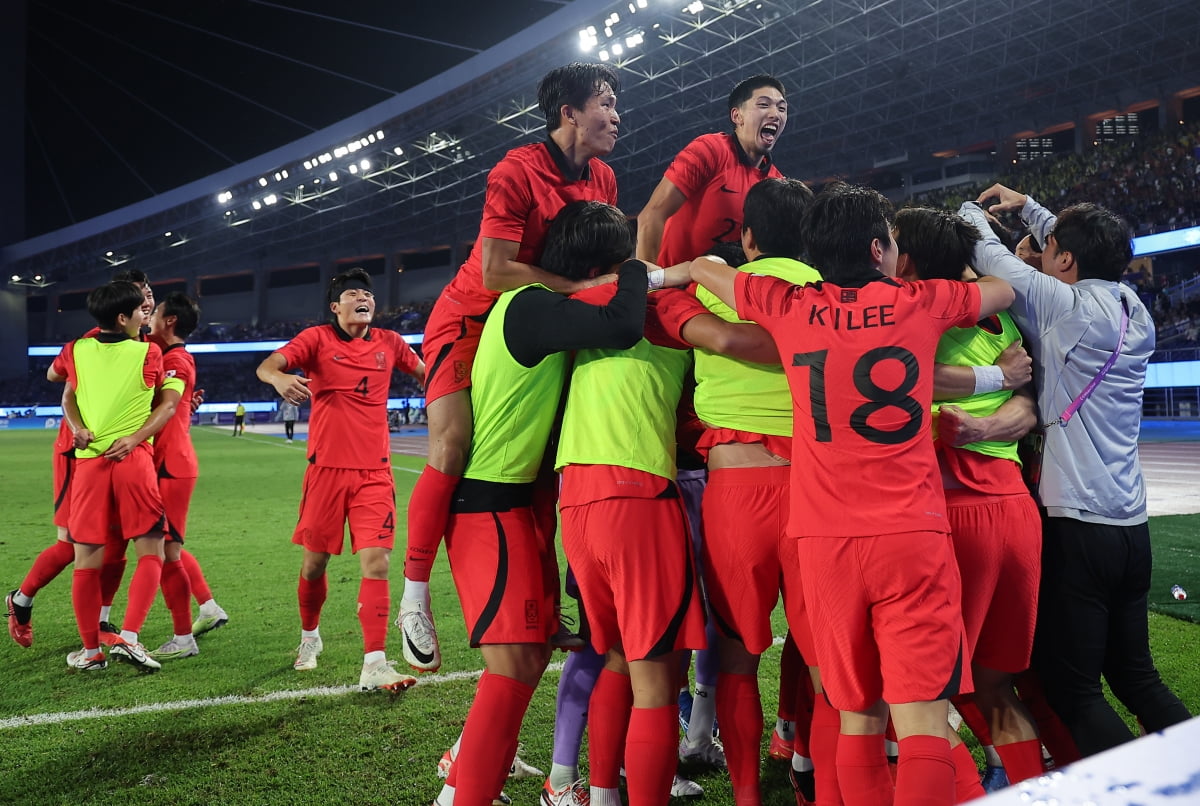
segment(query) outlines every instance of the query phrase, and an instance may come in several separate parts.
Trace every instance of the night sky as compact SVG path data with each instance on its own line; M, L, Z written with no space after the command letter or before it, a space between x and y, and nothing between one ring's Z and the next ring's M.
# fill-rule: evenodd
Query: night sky
M211 0L162 3L143 0L90 0L86 3L30 0L26 72L26 231L27 238L94 217L225 169L316 131L445 71L559 9L565 3L543 0L490 2L363 0L269 2L265 0Z

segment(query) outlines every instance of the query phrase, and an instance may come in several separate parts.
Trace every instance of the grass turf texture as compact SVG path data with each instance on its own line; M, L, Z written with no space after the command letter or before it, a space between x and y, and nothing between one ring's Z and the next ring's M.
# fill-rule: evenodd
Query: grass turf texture
M129 804L290 803L427 804L440 789L435 763L461 730L482 660L469 648L444 554L435 565L432 588L444 658L441 672L399 695L351 693L361 666L361 638L354 609L359 577L357 560L347 553L330 561L330 590L321 625L325 646L318 670L300 674L290 668L299 631L295 592L301 550L290 542L305 464L303 444L251 433L234 441L224 429L198 428L193 431L202 473L192 505L188 545L200 558L215 595L231 616L227 626L200 639L200 656L164 663L164 671L148 677L117 663L101 673L72 674L65 668L65 655L79 646L70 604L70 569L39 594L34 610L35 642L31 650L0 638L0 733L7 749L0 756L0 802L89 804L111 801L114 795ZM53 432L0 432L0 486L6 499L0 526L0 585L5 593L18 584L37 553L55 538L50 519L50 454ZM1195 564L1200 516L1154 518L1156 564L1151 606L1162 612L1200 621L1200 601L1174 602L1168 588L1177 582L1200 597L1200 569ZM1200 675L1195 658L1199 626L1151 614L1151 637L1162 674L1193 712L1200 710ZM537 691L522 731L523 759L549 770L557 671L550 671ZM18 724L17 717L95 709L120 709L217 697L242 697L249 701L71 720L55 724ZM793 804L784 763L764 761L764 804ZM765 653L760 677L769 730L777 700L778 648ZM394 455L399 523L422 459ZM680 770L704 785L708 803L732 803L727 775L686 767ZM159 601L141 634L151 649L171 636L170 618ZM505 788L518 804L537 801L541 780L511 781ZM397 631L389 632L389 656L400 658ZM400 553L396 554L393 610L399 593ZM119 619L126 593L122 589L113 612ZM784 632L782 614L775 612L776 632Z

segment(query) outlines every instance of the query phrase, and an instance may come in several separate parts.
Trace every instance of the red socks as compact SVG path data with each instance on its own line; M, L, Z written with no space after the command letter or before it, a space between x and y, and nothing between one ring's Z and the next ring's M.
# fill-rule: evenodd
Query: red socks
M184 548L181 552L180 560L189 580L191 592L195 597L197 604L202 604L214 598L210 588L202 572L201 567L195 556Z
M408 533L404 572L405 577L414 581L428 582L437 551L446 529L452 495L460 480L459 476L448 475L427 464L415 484L408 506Z
M899 741L900 750L894 806L949 806L955 802L955 767L949 742L946 738L923 735L913 735Z
M815 694L813 714L810 733L810 755L813 762L817 801L818 806L840 806L843 802L838 780L837 763L837 750L841 731L840 712L831 706L823 693Z
M631 708L625 752L626 783L629 806L666 806L670 798L670 791L678 760L678 706L674 704L657 708Z
M602 668L590 698L588 709L588 731L590 784L595 787L613 789L618 788L620 766L625 754L627 732L629 728L633 698L630 677Z
M100 577L101 573L99 569L84 569L76 568L73 573L72 586L72 603L76 618L77 626L84 648L94 649L99 647L98 625L101 602Z
M181 561L168 561L163 564L161 579L163 598L172 616L173 630L176 635L187 635L192 633L191 590L189 577Z
M323 575L313 581L300 577L298 587L298 599L301 618L301 627L305 630L314 630L318 628L322 608L327 596L328 588L327 576Z
M389 582L385 579L377 579L361 578L358 599L358 614L364 641L364 652L385 651L388 622L390 611Z
M485 672L480 681L464 727L459 752L453 767L463 772L455 778L455 802L464 806L487 805L500 792L517 749L519 730L534 688L514 679Z
M122 581L127 562L124 556L118 556L109 563L109 547L105 548L105 560L100 570L100 581L102 602L102 606L111 606Z
M757 675L721 673L718 678L716 706L735 802L739 806L759 806L761 799L759 780L759 757L764 725Z
M163 558L153 555L147 555L138 558L133 577L130 584L127 607L122 625L122 630L135 633L140 632L160 587L164 562Z
M1038 777L1044 773L1043 759L1041 749L1041 742L1037 739L1033 739L1004 745L996 745L995 750L1000 757L1010 784L1015 784L1026 779Z
M844 803L848 806L868 806L872 804L891 803L894 798L894 789L884 749L884 738L883 734L865 735L853 735L841 734L838 738L836 757L838 772L837 778Z
M19 590L27 596L32 597L66 568L70 564L74 562L74 548L73 544L56 539L53 544L39 553L27 575L21 584Z

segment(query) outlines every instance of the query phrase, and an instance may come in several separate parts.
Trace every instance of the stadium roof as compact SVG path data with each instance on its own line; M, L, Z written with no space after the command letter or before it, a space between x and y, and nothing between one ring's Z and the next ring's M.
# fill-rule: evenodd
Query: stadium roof
M331 257L424 249L472 240L477 230L486 172L509 148L544 136L534 92L539 77L558 64L607 56L621 76L622 135L611 158L626 213L639 211L674 154L696 134L726 128L725 98L735 82L757 72L775 73L787 87L792 112L774 157L785 174L812 180L918 166L936 154L984 150L1018 132L1045 133L1101 112L1119 113L1200 85L1200 16L1191 0L998 0L654 0L400 4L379 0L281 4L262 0L157 5L146 0L103 0L83 5L46 2L29 4L27 132L27 214L32 228L64 225L2 250L6 271L36 272L74 286L99 281L122 259L159 277L288 265ZM598 42L583 52L580 32L592 26Z

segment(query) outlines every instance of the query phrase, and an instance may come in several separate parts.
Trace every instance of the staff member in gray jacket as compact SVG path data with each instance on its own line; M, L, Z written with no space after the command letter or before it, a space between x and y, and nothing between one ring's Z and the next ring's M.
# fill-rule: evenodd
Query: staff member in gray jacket
M1011 310L1034 360L1039 416L1046 425L1038 494L1046 513L1043 547L1043 571L1033 662L1051 704L1069 728L1082 755L1091 755L1132 739L1129 729L1103 697L1101 675L1147 731L1156 731L1191 718L1185 707L1162 681L1149 652L1146 604L1152 565L1144 480L1137 448L1147 363L1156 346L1152 317L1135 292L1118 281L1132 257L1129 227L1118 217L1094 204L1076 204L1057 217L1025 195L997 183L959 211L983 236L974 253L978 273L1004 278L1016 289L1016 300ZM1043 248L1041 273L1010 253L991 232L983 210L1016 210Z

